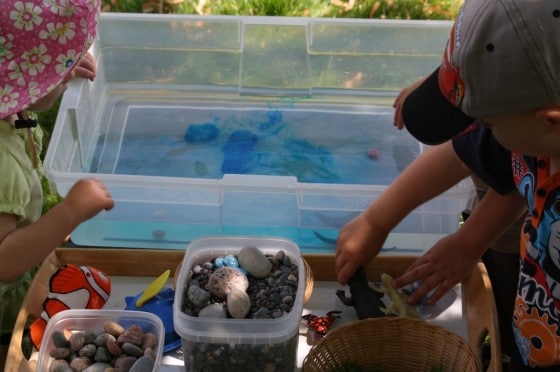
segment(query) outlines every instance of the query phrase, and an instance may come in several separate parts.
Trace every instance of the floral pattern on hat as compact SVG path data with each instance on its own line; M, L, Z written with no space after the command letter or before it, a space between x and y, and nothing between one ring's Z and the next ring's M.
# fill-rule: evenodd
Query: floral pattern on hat
M100 8L100 0L0 0L1 19L0 26L0 118L19 112L46 95L62 82L82 56L89 48L95 37Z

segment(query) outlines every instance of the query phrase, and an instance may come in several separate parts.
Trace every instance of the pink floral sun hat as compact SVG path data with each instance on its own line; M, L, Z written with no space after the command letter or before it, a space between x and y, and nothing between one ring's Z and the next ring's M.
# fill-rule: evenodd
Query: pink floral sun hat
M0 119L23 110L53 90L71 72L73 67L88 50L95 36L100 9L100 0L0 0Z

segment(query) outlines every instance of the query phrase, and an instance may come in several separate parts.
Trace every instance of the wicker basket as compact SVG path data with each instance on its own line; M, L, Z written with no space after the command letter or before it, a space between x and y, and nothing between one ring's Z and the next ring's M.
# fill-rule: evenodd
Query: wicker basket
M425 321L407 317L384 317L355 321L330 332L313 347L303 362L303 372L310 372L349 371L356 367L366 370L371 370L387 372L429 371L434 367L439 366L444 372L477 372L477 360L469 345L459 336L441 327L433 325Z

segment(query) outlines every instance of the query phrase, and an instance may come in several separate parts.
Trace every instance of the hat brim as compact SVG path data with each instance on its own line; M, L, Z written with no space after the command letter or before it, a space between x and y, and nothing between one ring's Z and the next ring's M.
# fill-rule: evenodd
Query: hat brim
M407 96L403 104L401 113L405 127L416 139L423 143L430 145L440 144L454 137L475 121L475 119L467 115L449 101L442 93L439 87L438 81L439 67L426 80Z

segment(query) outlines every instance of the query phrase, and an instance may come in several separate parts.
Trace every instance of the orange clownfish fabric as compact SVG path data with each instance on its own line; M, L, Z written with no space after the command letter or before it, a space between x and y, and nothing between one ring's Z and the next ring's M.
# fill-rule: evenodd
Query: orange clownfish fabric
M30 337L35 347L39 350L48 320L55 314L61 311L71 309L98 309L103 307L110 297L111 289L111 283L109 277L101 271L91 266L77 266L69 264L65 264L54 273L49 282L49 293L43 303L43 310L39 318L32 323L30 327Z

